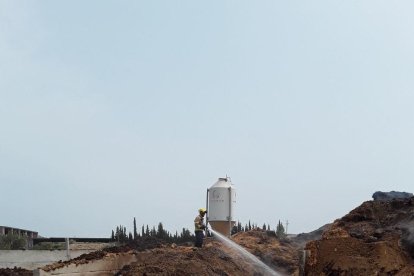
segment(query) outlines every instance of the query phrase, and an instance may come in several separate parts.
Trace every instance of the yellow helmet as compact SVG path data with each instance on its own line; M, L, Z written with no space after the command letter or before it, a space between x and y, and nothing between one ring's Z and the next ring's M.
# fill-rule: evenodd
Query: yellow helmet
M205 208L201 208L197 211L199 211L199 213L207 213L207 210Z

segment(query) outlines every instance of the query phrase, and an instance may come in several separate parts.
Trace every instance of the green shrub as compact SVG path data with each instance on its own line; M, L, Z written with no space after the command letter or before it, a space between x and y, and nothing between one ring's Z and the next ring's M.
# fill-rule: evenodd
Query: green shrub
M49 242L42 242L33 246L33 250L61 250L65 249L65 243Z
M27 239L25 236L21 236L17 234L16 234L8 233L10 234L0 236L0 249L3 250L12 250L25 249L27 244Z

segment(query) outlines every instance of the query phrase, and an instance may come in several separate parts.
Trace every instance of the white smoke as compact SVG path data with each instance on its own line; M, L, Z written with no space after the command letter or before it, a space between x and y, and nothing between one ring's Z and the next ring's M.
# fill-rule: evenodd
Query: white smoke
M412 223L408 228L407 226L407 230L409 234L408 235L408 239L413 245L414 243L414 226Z
M411 256L413 259L414 257L414 219L412 219L402 227L403 231L402 240L402 244Z

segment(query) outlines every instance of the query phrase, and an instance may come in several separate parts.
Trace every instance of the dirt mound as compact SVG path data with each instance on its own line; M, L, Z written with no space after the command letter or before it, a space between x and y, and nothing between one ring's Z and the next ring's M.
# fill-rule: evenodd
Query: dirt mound
M265 275L265 272L258 267L254 266L244 259L237 255L237 253L213 238L206 238L205 245L202 249L195 250L191 247L167 247L154 249L137 254L139 261L125 267L118 275ZM246 232L240 232L232 236L232 240L242 246L260 259L270 267L277 271L282 272L288 275L299 275L299 249L298 244L287 239L283 240L276 239L275 232L259 230L254 230Z
M120 247L114 247L82 255L77 258L64 262L60 262L41 268L45 271L49 272L74 264L77 266L104 259L110 256L117 255L123 253L132 254L137 261L125 266L117 275L266 275L262 267L251 264L248 260L243 258L230 248L213 238L207 238L203 248L197 250L191 246L178 246L174 244L163 244L160 240L150 238L133 243ZM287 239L282 241L278 240L273 232L258 230L254 230L246 232L241 232L234 235L232 239L245 248L275 270L291 275L299 275L299 257L297 244Z
M153 237L146 237L138 240L139 241L129 243L129 244L122 246L109 247L104 249L85 254L73 259L66 261L61 261L42 267L42 270L47 272L51 271L73 264L79 265L89 263L90 261L97 260L101 259L109 253L113 253L113 254L139 251L143 251L148 249L157 248L165 246L160 240Z
M263 275L259 270L231 255L227 249L222 246L222 244L208 237L203 248L199 249L184 246L159 248L136 253L138 261L124 267L117 275L123 275L127 276L138 275L201 275Z
M55 270L71 264L81 265L82 264L89 263L90 261L102 259L103 257L109 253L116 253L127 252L131 250L128 246L125 246L121 247L115 247L105 248L104 250L100 250L85 254L83 254L76 258L66 261L61 261L48 265L45 266L41 268L42 270L47 272Z
M414 197L399 199L368 201L333 223L307 234L302 234L281 240L277 239L274 232L261 230L254 230L246 232L240 232L232 236L232 240L239 244L272 268L287 275L297 275L305 269L305 275L414 275ZM50 271L69 264L83 265L98 260L106 262L115 256L133 256L113 271L117 271L122 267L117 275L264 275L265 271L242 258L234 251L213 238L207 238L204 247L200 249L195 249L191 246L178 246L174 244L167 244L155 238L146 238L122 247L109 248L84 255L67 262L60 262L44 268L43 270ZM306 243L306 258L302 263L303 243ZM21 275L19 274L0 274L0 275ZM318 239L309 242L310 239Z
M414 243L412 227L414 220L414 197L406 199L394 199L390 201L368 201L352 211L341 219L335 221L330 228L323 232L321 240L309 242L306 246L308 254L305 267L307 275L414 275Z
M32 276L34 272L21 268L14 267L13 269L7 268L0 268L0 276Z
M276 270L292 275L299 275L299 249L297 244L288 239L278 240L273 231L255 230L254 231L240 232L232 236L232 240L239 244L258 257L265 263Z
M143 251L133 250L128 246L117 248L113 248L109 251L98 251L88 254L83 255L77 258L67 262L59 262L49 266L44 267L42 270L49 272L53 271L60 274L59 268L68 267L72 264L78 266L90 263L96 263L103 259L121 254L129 254L134 256L134 262L124 266L116 275L202 275L263 275L263 271L233 255L231 251L226 248L219 242L211 238L207 238L204 247L200 249L196 249L191 246L178 246L174 244L169 245L165 244L160 247L149 249Z

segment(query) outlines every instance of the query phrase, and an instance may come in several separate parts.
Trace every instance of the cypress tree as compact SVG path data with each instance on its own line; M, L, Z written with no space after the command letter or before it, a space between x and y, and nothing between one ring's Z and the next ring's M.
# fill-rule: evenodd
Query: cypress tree
M133 239L136 240L138 235L137 231L136 220L134 216L133 225L133 229L134 227L133 232L134 230L133 235Z
M280 219L276 228L276 236L280 239L284 238L286 235L285 230L282 223L280 221Z
M165 231L161 222L159 222L158 227L158 231L157 229L156 236L160 238L166 237L165 236Z

